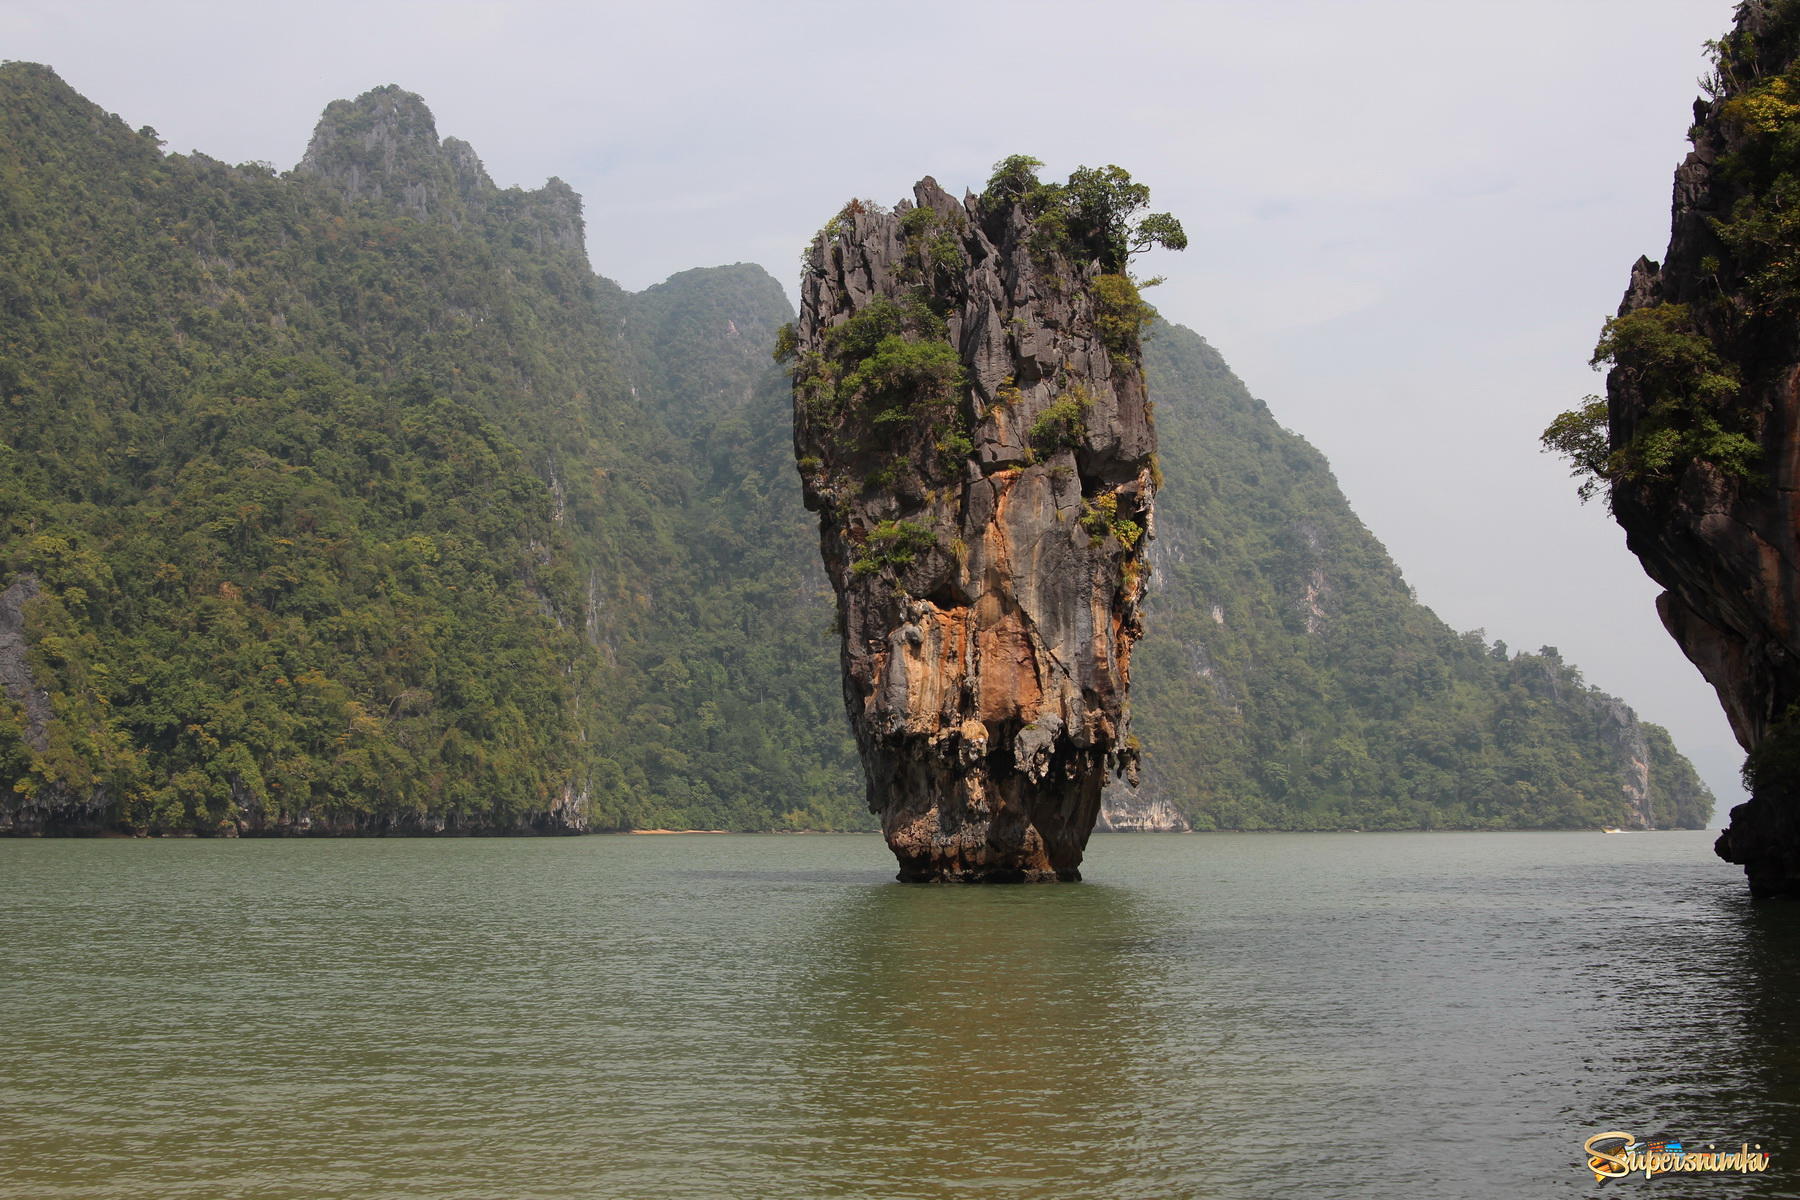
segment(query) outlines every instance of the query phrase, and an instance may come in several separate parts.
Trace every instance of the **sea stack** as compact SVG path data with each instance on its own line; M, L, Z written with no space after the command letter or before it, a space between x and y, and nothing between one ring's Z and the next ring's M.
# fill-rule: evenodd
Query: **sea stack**
M1130 652L1139 634L1156 473L1155 438L1138 343L1149 314L1127 272L1124 211L1082 204L1074 190L1037 184L1030 159L1004 162L984 195L955 199L928 176L894 209L854 200L818 233L806 257L800 316L778 352L794 360L795 446L807 506L819 514L823 560L838 596L845 698L866 776L868 800L907 881L1075 881L1110 773L1136 774L1136 743L1128 732ZM1084 179L1130 180L1110 167Z
M1800 226L1790 200L1800 185L1793 149L1800 133L1800 6L1748 3L1738 6L1737 27L1714 47L1716 67L1689 133L1694 148L1675 173L1671 238L1663 264L1638 260L1617 317L1607 323L1595 361L1610 364L1606 402L1562 417L1545 438L1607 487L1612 509L1648 574L1666 589L1657 602L1664 624L1716 691L1737 737L1749 755L1745 774L1753 797L1736 808L1715 849L1726 860L1743 865L1754 896L1800 894L1800 502Z

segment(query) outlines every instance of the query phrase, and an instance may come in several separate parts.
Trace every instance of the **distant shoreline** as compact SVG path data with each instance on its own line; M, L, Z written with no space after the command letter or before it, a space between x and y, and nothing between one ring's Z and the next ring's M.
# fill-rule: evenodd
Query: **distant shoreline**
M572 837L695 836L815 837L822 836L879 837L879 830L833 830L807 829L747 830L657 828L617 830L405 830L316 832L291 830L249 832L211 835L189 831L155 833L108 829L35 830L27 831L0 829L0 841L57 840L131 840L254 841L295 840L328 841L392 839L398 840L433 839ZM1093 838L1125 834L1184 835L1266 835L1270 836L1336 834L1502 834L1537 833L1541 834L1602 833L1598 828L1586 827L1519 829L1477 829L1442 827L1385 830L1329 829L1094 830ZM1714 832L1713 826L1700 829L1620 829L1618 833L1677 833Z

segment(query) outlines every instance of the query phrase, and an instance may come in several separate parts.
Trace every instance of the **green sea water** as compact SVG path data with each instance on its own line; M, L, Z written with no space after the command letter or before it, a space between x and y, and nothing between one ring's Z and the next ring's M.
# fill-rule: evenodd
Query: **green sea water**
M1709 855L1708 834L1097 835L1078 885L977 888L897 885L880 839L864 836L292 841L0 841L0 1198L255 1198L1004 1197L1527 1197L1642 1194L1770 1197L1800 1195L1800 907L1751 905L1737 871ZM1580 1162L1583 1139L1608 1129L1772 1152L1767 1175L1596 1181Z

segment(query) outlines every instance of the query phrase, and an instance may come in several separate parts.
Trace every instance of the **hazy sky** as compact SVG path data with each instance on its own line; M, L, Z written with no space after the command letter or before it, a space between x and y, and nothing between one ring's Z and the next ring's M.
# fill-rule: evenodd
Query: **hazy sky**
M470 141L502 187L565 178L584 198L594 268L636 290L689 267L755 260L793 289L801 250L813 231L853 194L892 203L928 172L949 188L980 187L999 157L1029 152L1059 178L1078 164L1123 164L1186 224L1191 248L1143 264L1169 281L1151 295L1167 317L1206 336L1282 422L1323 449L1361 517L1388 546L1422 599L1459 630L1480 627L1518 649L1554 644L1594 682L1670 728L1725 803L1736 802L1738 752L1710 691L1659 626L1650 584L1599 505L1579 506L1561 464L1538 451L1537 435L1554 414L1604 386L1586 360L1640 253L1659 259L1667 241L1671 173L1683 154L1704 41L1729 27L1730 0L1229 0L1095 4L914 0L893 4L315 2L301 5L0 0L0 56L50 63L74 88L134 126L154 125L174 150L293 166L326 102L390 82L424 95L443 133Z

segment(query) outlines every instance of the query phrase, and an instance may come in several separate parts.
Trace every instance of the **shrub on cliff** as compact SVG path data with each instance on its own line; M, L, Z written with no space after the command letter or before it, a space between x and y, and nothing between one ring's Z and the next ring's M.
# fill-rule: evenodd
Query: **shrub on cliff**
M913 520L884 520L866 533L859 552L851 563L851 570L858 575L874 574L886 569L903 569L911 565L917 556L936 548L938 541L936 534L927 526Z
M1047 457L1061 450L1078 448L1086 435L1086 414L1093 401L1087 388L1078 383L1068 392L1059 397L1044 409L1033 422L1028 432L1028 437L1034 451L1041 457Z
M1149 203L1150 189L1115 164L1102 168L1078 167L1064 184L1042 183L1036 173L1042 162L1027 155L1013 155L997 163L981 198L984 208L1021 202L1032 219L1034 233L1059 250L1073 254L1078 251L1097 259L1106 274L1124 274L1132 258L1154 247L1183 251L1189 242L1179 221L1168 212L1136 217Z
M1644 400L1644 415L1623 441L1610 429L1606 402L1590 396L1582 407L1558 415L1541 437L1544 446L1570 459L1573 474L1583 479L1578 491L1585 501L1604 485L1673 478L1687 462L1706 462L1730 477L1754 478L1762 450L1755 440L1726 422L1736 423L1729 408L1741 385L1736 370L1722 359L1708 337L1698 329L1687 305L1662 303L1640 308L1607 320L1591 361L1596 367L1612 366L1616 377Z

